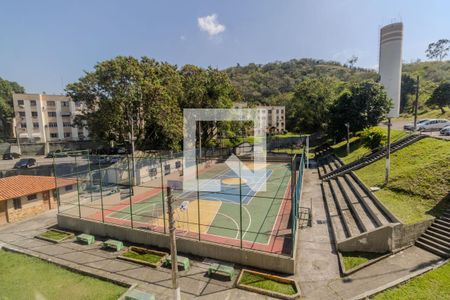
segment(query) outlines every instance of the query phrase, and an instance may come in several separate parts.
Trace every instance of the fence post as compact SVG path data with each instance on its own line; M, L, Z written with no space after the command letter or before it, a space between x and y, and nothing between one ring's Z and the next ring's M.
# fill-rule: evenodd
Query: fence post
M101 167L100 160L98 162L100 178L100 185L99 183L100 189L100 193L101 207L102 223L104 223L104 212L103 199L102 182L102 171Z
M57 209L58 215L60 212L60 203L61 205L60 199L59 190L57 182L57 174L56 169L55 156L53 156L53 170L55 181L55 187L56 197L57 205Z
M242 183L241 166L241 160L237 160L239 161L239 188L240 206L240 247L242 250L243 246L243 240L242 223Z
M77 198L78 204L79 218L81 218L81 210L80 197L79 180L78 172L77 167L77 157L75 154L75 168L77 183Z
M160 154L159 158L160 162L161 176L161 188L162 200L163 216L164 234L166 234L166 221L165 204L164 186L164 171L163 169L162 158Z
M198 167L199 163L199 159L201 164L201 157L199 158L197 154L196 165L196 174L197 192L197 199L198 221L197 219L198 227L198 238L199 242L201 240L200 221L200 194L199 177L199 169ZM189 229L189 225L188 223L188 227Z
M129 199L130 205L130 216L131 228L133 228L133 218L132 201L132 195L134 195L133 186L132 186L130 170L130 163L129 156L127 153L127 161L128 171L129 189L130 195Z

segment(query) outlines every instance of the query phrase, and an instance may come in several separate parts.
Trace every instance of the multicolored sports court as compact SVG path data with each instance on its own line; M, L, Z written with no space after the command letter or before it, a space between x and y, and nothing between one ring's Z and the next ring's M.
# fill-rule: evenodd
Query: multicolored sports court
M129 158L123 158L113 164L106 166L92 164L93 158L77 158L77 168L65 171L64 177L78 178L77 199L60 197L60 213L90 220L130 227L137 230L148 230L168 234L167 186L170 186L173 194L173 205L177 236L277 254L292 255L292 247L296 231L296 222L300 182L298 180L303 164L300 157L280 156L268 158L265 164L265 171L261 177L244 178L228 167L224 159L212 158L204 159L198 166L197 179L220 180L220 191L211 192L201 186L195 191L183 191L182 184L184 174L180 157L169 157L164 159L144 158L134 158L136 185L130 184L133 164ZM262 167L248 158L241 165L251 170ZM263 180L267 184L264 189Z

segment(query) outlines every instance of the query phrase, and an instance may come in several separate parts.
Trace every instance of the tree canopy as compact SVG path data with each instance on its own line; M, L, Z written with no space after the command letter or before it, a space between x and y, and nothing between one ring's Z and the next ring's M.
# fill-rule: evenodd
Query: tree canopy
M156 61L147 57L139 59L119 56L113 59L98 63L92 72L88 72L77 82L67 85L66 89L67 93L73 100L84 104L83 114L76 119L77 126L88 126L94 139L105 141L125 142L130 140L131 127L133 126L136 145L139 149L165 149L180 150L183 133L182 108L230 108L237 97L237 93L225 73L212 68L204 69L190 65L186 65L179 71L176 66ZM211 129L204 132L211 133Z
M350 85L349 88L342 93L330 110L330 119L328 131L333 136L339 139L345 136L346 132L345 123L349 123L351 132L357 132L369 127L377 125L385 116L388 113L391 106L391 101L387 96L382 85L371 80L361 82Z
M450 82L442 82L433 92L431 96L427 102L428 105L433 106L437 106L441 109L442 113L446 113L444 107L446 106L450 106Z
M329 111L338 97L339 92L343 90L342 82L332 77L319 77L317 78L307 78L298 84L295 88L294 94L286 106L286 112L287 126L288 130L298 132L306 132L311 133L325 129L330 116L329 115Z
M12 97L13 93L23 93L25 92L24 88L17 83L11 81L5 80L0 77L0 138L5 138L11 136L11 125L10 127L11 120L14 114L12 102Z

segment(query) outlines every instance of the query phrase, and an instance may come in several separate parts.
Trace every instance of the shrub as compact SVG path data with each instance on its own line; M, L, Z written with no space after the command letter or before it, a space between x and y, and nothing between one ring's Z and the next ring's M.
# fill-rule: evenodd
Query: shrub
M361 138L363 145L372 150L373 150L381 146L385 143L386 137L386 136L383 130L379 128L373 127L371 128L367 128L363 130L361 134Z

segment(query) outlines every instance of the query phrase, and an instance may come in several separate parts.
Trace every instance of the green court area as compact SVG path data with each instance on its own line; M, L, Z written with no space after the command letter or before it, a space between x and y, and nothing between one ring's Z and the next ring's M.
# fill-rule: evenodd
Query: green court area
M240 190L239 185L223 186L222 191L216 193L202 192L198 193L194 192L181 193L181 191L175 192L177 206L183 201L189 201L189 208L186 212L175 206L175 217L177 221L177 228L193 234L204 234L222 238L240 239L242 229L242 240L254 243L267 244L270 240L276 225L278 230L286 229L291 212L290 207L291 196L288 190L291 177L291 163L268 163L266 167L267 174L266 189L254 192L243 183ZM133 214L133 222L138 222L140 227L146 224L163 228L164 225L168 226L168 221L164 219L163 206L164 200L160 189L155 188L153 194L147 198L139 201L130 206L121 207L117 210L113 210L107 215L107 219L131 220L131 210ZM223 163L211 165L199 174L199 179L227 179L237 176ZM151 188L141 187L141 193L151 193Z

